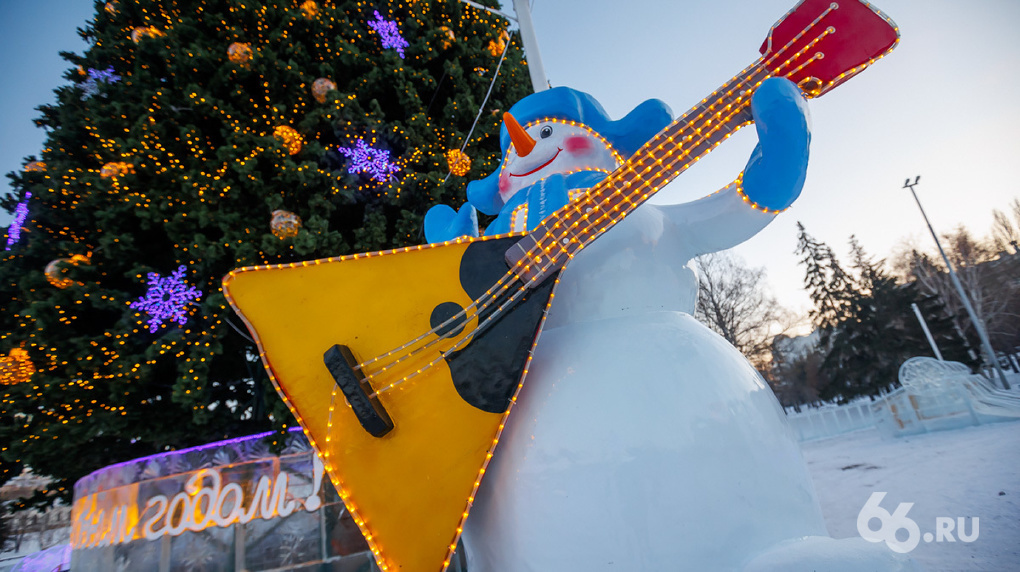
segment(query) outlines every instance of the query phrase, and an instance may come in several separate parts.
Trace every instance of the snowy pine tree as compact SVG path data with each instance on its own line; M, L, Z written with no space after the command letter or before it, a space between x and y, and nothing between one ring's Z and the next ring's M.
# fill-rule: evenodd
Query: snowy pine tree
M96 16L79 31L92 45L83 55L62 54L73 65L54 105L41 106L37 124L49 131L45 149L11 177L14 190L1 202L9 211L26 213L10 230L0 266L0 349L3 401L0 410L1 484L28 464L37 472L58 477L53 489L66 497L75 478L115 461L294 423L266 379L257 351L220 291L221 277L235 267L288 262L420 243L422 215L435 203L461 204L468 175L492 172L499 160L499 113L530 92L522 51L500 17L454 0L368 4L352 0L271 3L254 0L112 1L96 4ZM449 161L464 145L465 159L451 177Z

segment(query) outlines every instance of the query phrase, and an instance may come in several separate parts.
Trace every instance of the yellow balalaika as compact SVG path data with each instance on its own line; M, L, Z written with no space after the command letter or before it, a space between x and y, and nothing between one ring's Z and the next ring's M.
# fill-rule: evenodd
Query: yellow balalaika
M577 253L751 118L749 103L754 90L768 77L788 77L810 98L824 94L890 51L898 41L898 31L889 19L865 2L805 0L774 25L762 49L762 57L658 134L611 175L528 233L463 240L290 264L249 267L233 271L223 280L228 299L254 336L271 380L302 426L383 571L439 572L448 566L476 492L522 383L561 269Z

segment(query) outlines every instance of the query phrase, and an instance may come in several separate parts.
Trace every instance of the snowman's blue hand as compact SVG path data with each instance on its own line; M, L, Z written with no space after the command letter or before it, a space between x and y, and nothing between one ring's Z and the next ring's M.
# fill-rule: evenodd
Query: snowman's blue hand
M809 154L810 135L809 114L806 101L798 88L790 81L784 78L771 78L762 83L752 98L751 106L759 141L745 168L742 183L743 192L753 202L762 207L772 210L781 210L789 207L799 195L804 185Z
M528 189L528 205L527 230L534 230L544 219L557 210L570 202L569 193L564 174L555 174L539 181Z
M430 208L425 215L424 226L426 240L430 243L442 242L464 236L478 237L477 211L472 205L465 203L459 211L454 211L451 207L441 204Z

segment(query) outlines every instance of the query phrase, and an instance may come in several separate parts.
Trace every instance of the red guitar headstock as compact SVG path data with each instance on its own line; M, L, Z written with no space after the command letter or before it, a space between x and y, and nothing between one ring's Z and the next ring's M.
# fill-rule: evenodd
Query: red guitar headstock
M775 24L760 49L765 64L775 75L786 77L799 85L808 97L816 97L825 93L862 70L891 51L899 41L899 31L895 23L878 9L862 0L803 0Z

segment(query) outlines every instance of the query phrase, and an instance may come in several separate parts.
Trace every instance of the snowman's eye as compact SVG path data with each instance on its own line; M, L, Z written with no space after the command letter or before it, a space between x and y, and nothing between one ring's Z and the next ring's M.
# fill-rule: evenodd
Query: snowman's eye
M540 134L541 138L547 138L551 136L552 132L552 127L547 125L548 126L545 126L541 129Z

